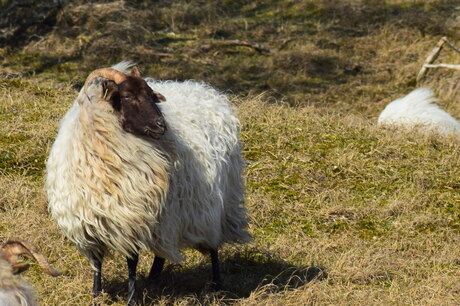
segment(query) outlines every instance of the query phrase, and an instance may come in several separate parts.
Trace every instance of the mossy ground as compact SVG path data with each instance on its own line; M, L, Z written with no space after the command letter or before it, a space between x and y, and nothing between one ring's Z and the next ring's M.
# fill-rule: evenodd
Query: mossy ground
M287 305L314 304L407 304L456 305L460 299L460 142L455 138L377 128L374 121L385 104L420 85L432 85L442 100L440 104L455 116L460 117L458 72L430 71L421 84L415 85L415 77L427 54L442 35L447 34L454 43L459 40L451 21L458 17L458 3L445 0L420 1L220 1L160 1L153 4L147 1L86 3L79 1L67 4L56 16L56 27L43 28L39 36L0 49L0 241L13 236L27 239L37 245L65 275L55 279L44 275L34 263L24 277L34 285L42 305L87 305L91 303L92 274L87 262L63 236L49 215L43 187L44 165L60 119L77 95L75 89L91 70L125 59L137 60L144 74L158 78L205 80L230 95L241 120L246 166L246 199L254 242L246 246L225 246L222 251L222 272L226 291L214 293L209 290L210 268L208 259L193 251L186 251L187 260L180 265L169 265L158 284L144 290L146 304L180 305L201 304ZM121 305L125 304L125 260L116 254L105 262L102 304ZM270 53L240 46L226 46L222 42L235 39L246 40L263 45ZM153 256L142 253L139 283L142 287ZM460 63L460 55L445 49L440 58L443 62ZM118 15L117 28L112 19Z

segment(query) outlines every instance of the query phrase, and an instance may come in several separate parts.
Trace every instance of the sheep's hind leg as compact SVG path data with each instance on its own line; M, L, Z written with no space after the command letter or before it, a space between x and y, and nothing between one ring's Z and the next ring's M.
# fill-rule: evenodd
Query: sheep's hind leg
M131 258L127 256L128 274L128 300L127 305L137 305L137 301L136 280L136 272L138 261L138 255L136 252Z
M158 278L162 272L165 261L165 259L161 257L157 256L155 256L150 272L148 277L148 281L151 282Z
M102 266L102 260L95 257L91 259L92 265L94 270L93 277L93 297L95 297L99 296L102 290L101 272Z
M214 290L218 291L222 289L222 285L221 281L219 264L218 253L218 249L210 249L210 253L212 266L212 286Z

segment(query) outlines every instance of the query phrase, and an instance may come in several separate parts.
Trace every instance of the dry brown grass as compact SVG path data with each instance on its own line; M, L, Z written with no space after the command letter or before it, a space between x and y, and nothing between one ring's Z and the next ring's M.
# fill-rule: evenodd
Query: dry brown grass
M243 126L243 140L246 144L245 155L249 162L247 169L247 203L250 211L251 227L256 242L243 248L227 247L223 250L223 269L225 292L215 294L206 289L209 270L207 260L190 251L187 261L181 266L168 266L159 287L147 289L146 303L185 304L308 304L454 304L459 297L459 212L460 146L457 140L405 134L396 135L377 129L372 122L359 116L331 114L314 108L292 108L280 105L269 105L256 98L235 100ZM56 280L42 274L36 266L24 276L33 283L43 305L89 304L91 300L91 271L86 261L67 240L63 239L56 225L47 213L41 173L35 173L35 161L5 169L1 181L1 237L21 236L37 244L65 274ZM33 141L44 144L36 158L43 159L53 138L56 122L49 124L48 118L59 117L76 93L68 91L57 101L52 98L38 108L44 114L32 122L27 119L38 111L24 106L35 97L27 91L8 101L7 108L21 110L23 123L21 128L32 136ZM116 256L106 262L104 268L104 289L108 293L101 299L103 304L123 305L125 292L125 264L123 258ZM141 275L145 275L152 257L144 253L140 270ZM20 148L24 144L20 142L7 150L23 158ZM3 126L2 134L21 133L10 124ZM323 268L327 275L317 274ZM320 279L309 281L317 275Z
M64 7L54 14L55 26L41 25L46 31L31 37L9 37L5 42L15 42L24 48L3 48L4 59L0 68L0 74L17 73L25 75L37 74L62 81L82 80L89 71L104 65L110 65L121 59L132 59L141 64L147 74L160 78L175 79L201 79L211 82L220 89L240 94L268 92L270 96L297 106L312 104L373 115L379 101L387 102L415 84L415 75L428 52L442 35L451 34L450 39L457 39L458 18L457 4L450 0L410 1L401 0L387 1L354 0L334 1L325 0L317 1L270 0L256 1L174 1L162 0L154 4L143 1L117 1L88 3L84 1L63 1ZM440 87L446 99L458 98L458 89L435 80L453 77L449 72L441 71L438 78L430 72L425 83ZM272 53L261 52L245 47L223 47L220 42L233 39L245 40L266 45ZM460 62L460 56L445 51L440 59L449 62ZM28 30L32 31L40 25L32 25ZM12 11L24 19L20 12Z
M145 1L85 3L79 0L56 15L59 26L20 48L0 48L0 76L22 75L22 78L0 79L0 242L11 236L25 238L37 245L65 275L55 279L42 274L34 264L24 277L33 284L42 305L87 305L91 303L92 274L88 263L62 235L47 211L43 185L44 164L59 121L77 94L70 85L83 79L88 71L126 57L139 60L145 73L159 78L204 79L223 90L239 94L232 96L243 125L242 139L245 144L247 199L254 243L246 246L226 246L222 253L222 268L225 291L213 294L208 288L210 269L208 260L191 251L183 265L168 265L158 286L149 287L144 291L146 304L177 305L211 304L278 305L320 304L361 305L407 304L426 305L456 305L460 299L460 144L459 139L377 129L375 119L386 103L407 93L415 87L415 76L427 54L442 35L454 28L456 2L444 0L418 1L399 0L385 1L209 1L159 1L152 9ZM102 304L122 306L125 302L125 260L116 255L104 263ZM441 104L455 116L460 117L458 72L429 71L422 84L434 86L442 99ZM274 51L266 55L245 47L215 47L222 39L244 39L265 44ZM438 61L460 64L460 55L445 49ZM145 275L152 259L151 254L141 254L140 275ZM113 15L120 16L119 28L113 29Z

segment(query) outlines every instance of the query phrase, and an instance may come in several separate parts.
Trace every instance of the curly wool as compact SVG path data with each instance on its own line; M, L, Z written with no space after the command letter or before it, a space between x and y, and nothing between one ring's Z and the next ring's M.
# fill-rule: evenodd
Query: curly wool
M48 159L46 187L50 211L67 237L75 243L80 251L88 257L101 257L109 250L115 250L129 257L140 248L150 249L157 255L176 262L182 260L180 249L190 247L198 249L215 248L225 242L243 242L251 239L247 232L246 209L242 206L243 200L242 171L243 167L239 139L239 123L232 110L226 97L207 85L194 82L156 82L149 78L148 84L166 97L167 101L159 104L168 125L168 130L161 140L152 140L138 137L124 131L110 106L105 102L96 103L98 99L89 97L82 92L62 120L59 132ZM122 71L130 65L121 63L114 68Z
M111 106L106 103L92 102L82 91L73 105L61 122L60 130L51 150L47 165L47 176L46 185L50 211L68 238L76 244L80 251L89 257L102 257L108 249L118 250L126 256L135 253L138 248L151 248L157 238L152 230L161 211L168 185L168 162L159 150L150 143L123 131L117 118L113 113Z
M175 241L182 241L176 246L198 248L202 245L206 247L216 248L223 243L246 242L251 239L247 231L246 209L242 205L244 201L244 191L242 181L243 162L239 138L239 122L230 106L228 98L206 84L191 81L179 82L168 81L162 82L147 77L147 82L152 89L166 96L166 102L159 104L169 129L164 138L175 148L175 157L170 177L171 188L167 200L167 209L162 216L162 221L171 220L180 217L179 223L188 230L175 229L173 237Z
M435 131L442 134L460 134L460 124L457 120L434 103L438 100L431 89L427 88L420 88L414 90L404 97L396 100L387 105L378 118L378 125L392 125L407 128L413 128L415 127Z

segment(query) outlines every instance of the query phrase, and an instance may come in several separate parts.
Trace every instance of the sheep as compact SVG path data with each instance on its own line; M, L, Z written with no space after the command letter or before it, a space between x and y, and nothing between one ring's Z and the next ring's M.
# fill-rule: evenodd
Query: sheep
M396 100L387 105L378 118L378 125L383 126L396 126L406 128L413 128L417 127L427 131L433 131L445 135L456 134L460 134L460 124L457 120L434 103L438 100L431 89L427 88L419 88L414 90L406 96Z
M29 265L25 263L17 263L17 255L27 255L35 258L46 273L53 276L59 276L61 273L50 266L43 255L33 246L29 243L25 241L10 239L4 244L0 250L0 305L10 306L21 305L25 306L26 305L30 306L37 305L35 295L33 289L28 283L17 276L16 275L28 269Z
M180 249L191 248L211 255L213 285L218 290L221 286L219 269L218 248L225 243L242 243L250 241L244 201L242 175L243 165L239 137L239 122L232 109L227 97L206 84L193 81L178 82L172 81L160 82L150 78L143 80L135 67L128 76L129 63L123 62L109 68L104 68L91 73L73 105L61 121L58 134L49 154L45 187L47 191L50 212L64 233L89 260L93 270L93 296L101 293L101 269L104 256L111 251L119 252L127 258L128 270L128 304L135 304L137 292L135 284L139 249L151 250L155 256L148 278L151 283L160 275L166 259L176 263L184 259ZM143 119L144 124L153 122L153 127L131 127L140 121L130 119L142 116L148 107L157 109L150 112L154 120ZM142 99L152 102L140 107Z

